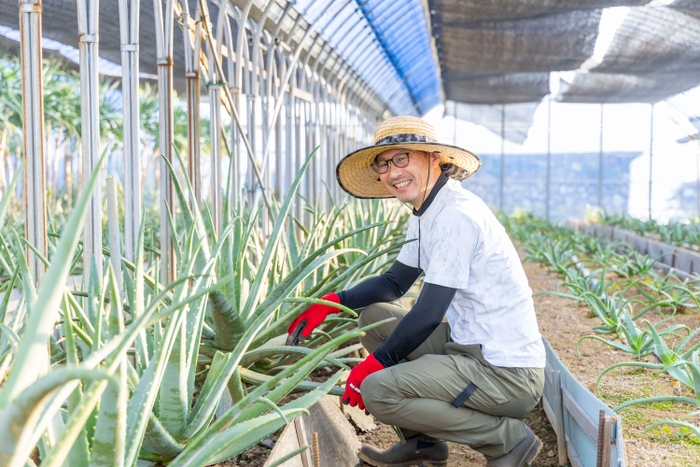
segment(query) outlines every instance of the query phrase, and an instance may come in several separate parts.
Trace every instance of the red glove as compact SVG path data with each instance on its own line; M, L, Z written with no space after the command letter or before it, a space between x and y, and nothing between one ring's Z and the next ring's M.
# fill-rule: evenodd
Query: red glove
M345 390L342 398L342 402L347 405L353 406L358 406L361 410L365 410L366 414L370 414L365 408L361 393L361 385L363 380L370 375L385 368L379 361L375 359L374 355L370 354L366 359L355 367L350 373L348 377Z
M299 341L307 339L315 328L324 321L329 314L340 313L339 309L323 304L313 304L288 325L288 332L289 336L288 341L293 341L293 346ZM324 300L340 304L340 299L336 293L331 293L321 298ZM301 339L296 336L292 337L292 335L300 324L302 324L301 333Z

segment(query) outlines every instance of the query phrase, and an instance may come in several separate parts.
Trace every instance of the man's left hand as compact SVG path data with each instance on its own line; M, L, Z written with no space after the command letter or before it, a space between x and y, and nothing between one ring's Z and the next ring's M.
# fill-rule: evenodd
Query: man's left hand
M370 354L366 359L355 367L350 373L347 380L345 391L342 398L342 402L347 405L353 406L357 406L369 416L369 412L366 410L361 393L361 385L363 380L369 375L385 368L379 361L375 359L374 355Z

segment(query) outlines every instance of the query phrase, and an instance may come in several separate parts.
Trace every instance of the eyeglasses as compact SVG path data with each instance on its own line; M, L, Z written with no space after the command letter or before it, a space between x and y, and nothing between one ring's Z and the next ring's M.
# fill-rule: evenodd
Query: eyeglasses
M407 166L409 162L410 152L404 153L398 153L394 155L391 159L385 160L377 160L370 166L374 171L379 174L385 174L389 169L389 163L391 162L395 167L399 168L403 168Z

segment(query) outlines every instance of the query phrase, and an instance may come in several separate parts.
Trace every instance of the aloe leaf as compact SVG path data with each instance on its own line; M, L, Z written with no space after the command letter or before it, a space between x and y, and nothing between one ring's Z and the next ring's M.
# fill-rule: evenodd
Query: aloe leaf
M214 321L214 329L216 334L214 340L214 344L218 347L225 350L232 350L245 332L246 326L238 313L226 298L222 292L217 290L209 293L209 303Z
M329 306L335 308L348 314L356 318L358 317L357 313L353 310L343 305L333 302L326 300L313 298L301 297L291 297L283 299L285 302L310 304L319 304Z
M16 265L12 270L11 276L6 288L3 296L2 303L0 303L0 323L4 323L7 315L7 311L13 290L15 286L19 272L19 265Z
M258 385L264 384L273 378L271 376L253 371L245 368L240 368L241 377L243 381L251 384ZM319 387L321 383L310 381L301 381L289 390L292 392L309 392ZM329 394L341 397L344 393L344 388L340 387L334 387L329 390Z
M266 466L269 467L278 467L282 465L289 460L304 452L308 450L309 446L305 445L285 455Z
M119 367L115 376L119 384L108 386L104 392L99 407L99 413L91 450L90 461L90 467L122 467L124 462L126 430L126 412L128 396L127 381L126 354L121 353L110 356L110 360L119 360ZM110 309L105 330L107 338L114 338L124 331L123 314L120 305L117 277L110 263L108 269L110 276L109 284L110 300Z
M685 421L673 419L665 419L653 423L647 427L643 432L646 433L661 425L673 425L688 429L697 437L700 438L700 428L693 424Z
M270 266L270 260L272 253L277 246L278 238L293 199L305 171L318 148L311 152L302 165L296 177L292 183L278 214L263 255L261 259L256 280L251 284L251 290L245 305L242 308L242 310L253 310L253 305L258 299L258 295L260 288Z
M101 169L106 153L100 157L77 202L61 236L54 256L39 290L37 299L29 314L22 341L17 352L15 362L0 395L0 411L4 410L8 404L38 377L39 367L36 363L46 358L45 345L49 340L63 291L68 275L71 256L77 245L82 230L87 209L92 197L93 188L100 175Z
M579 339L576 345L575 349L576 353L579 357L583 359L587 359L580 354L579 347L582 341L589 339L593 339L605 344L609 346L627 353L634 353L633 349L629 346L617 342L606 340L598 336L592 335L586 335Z
M596 393L601 400L604 400L599 391L599 384L604 375L610 371L616 368L623 367L637 367L649 369L659 369L663 368L663 365L643 362L621 362L609 366L600 373L596 381L595 387Z
M98 370L91 370L79 368L61 368L41 377L24 389L21 394L12 399L0 414L0 431L5 435L0 438L0 465L7 467L22 467L34 447L28 443L31 438L37 422L42 415L47 401L54 391L63 387L66 383L77 380L87 380L91 381L102 380L114 380L109 374ZM67 456L67 449L62 454ZM73 441L71 440L68 449ZM54 408L58 410L60 406Z
M213 435L211 441L198 450L191 453L183 453L182 458L178 457L170 466L175 467L191 467L215 463L234 456L255 444L268 435L284 425L284 421L277 412L259 417L236 424L217 434ZM281 410L287 418L303 412L321 398L329 388L333 386L340 375L334 375L325 385L315 392L298 399Z
M16 170L14 174L10 183L5 191L5 194L0 202L0 232L4 227L5 215L6 215L9 204L18 182L19 178L23 171L24 163L22 162Z
M697 405L697 401L693 398L680 396L658 396L654 397L640 398L636 399L627 401L613 408L613 411L617 412L621 409L636 405L641 405L662 402L669 402L686 403L694 405Z

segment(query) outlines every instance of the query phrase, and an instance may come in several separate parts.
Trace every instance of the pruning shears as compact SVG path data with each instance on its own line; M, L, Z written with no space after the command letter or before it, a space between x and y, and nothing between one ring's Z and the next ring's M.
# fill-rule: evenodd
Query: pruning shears
M301 334L307 323L307 320L303 319L305 320L301 320L292 333L287 336L286 343L287 346L294 346L298 345L301 341L306 340Z

